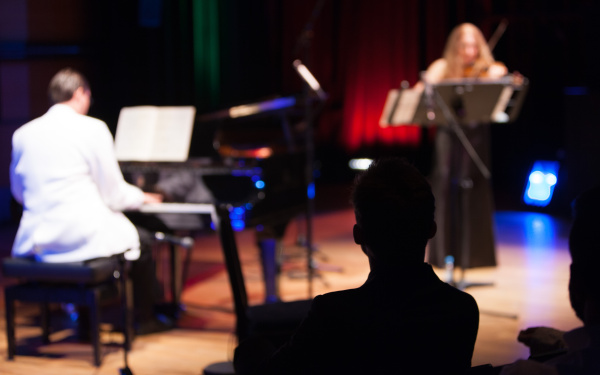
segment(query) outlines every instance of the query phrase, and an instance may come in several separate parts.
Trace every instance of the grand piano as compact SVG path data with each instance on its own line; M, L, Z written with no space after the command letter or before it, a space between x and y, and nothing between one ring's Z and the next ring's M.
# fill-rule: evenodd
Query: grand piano
M276 259L277 246L284 234L288 223L306 209L307 197L305 134L303 127L303 109L295 97L278 97L253 103L236 106L212 113L196 116L190 148L190 156L186 162L119 162L125 179L146 191L162 193L166 202L193 204L227 204L230 208L230 215L234 228L253 228L260 253L265 283L265 297L267 302L279 299L277 287L278 263ZM191 215L167 211L160 213L136 213L131 219L155 231L174 234L202 229L208 225L207 215Z

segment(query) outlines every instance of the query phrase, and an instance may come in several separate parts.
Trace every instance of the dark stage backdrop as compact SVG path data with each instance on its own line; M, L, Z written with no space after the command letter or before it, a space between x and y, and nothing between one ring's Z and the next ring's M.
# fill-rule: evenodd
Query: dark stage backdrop
M282 81L282 90L300 90L300 81L291 67L293 59L301 59L310 69L330 96L327 106L317 126L317 141L340 146L349 153L377 146L418 147L421 142L421 131L418 127L410 126L382 129L378 123L386 96L390 89L399 87L401 81L406 80L414 84L425 64L439 54L447 31L446 23L441 16L446 8L443 1L439 12L426 12L428 1L409 0L405 1L316 0L280 2L280 16L274 19L282 28L280 72ZM429 36L438 34L438 38L426 37L423 32L427 28Z
M429 168L433 130L411 126L382 129L377 124L388 90L398 87L403 79L414 85L422 71L441 54L448 33L457 23L470 22L479 25L488 39L503 19L509 26L494 51L496 58L530 79L530 90L517 123L492 127L492 169L496 194L519 202L529 168L535 159L557 159L571 183L556 188L564 203L582 189L600 183L598 150L589 139L594 139L599 81L600 39L597 24L599 14L597 2L586 0L400 0L184 0L90 1L68 0L28 1L8 0L2 8L0 35L1 101L0 124L2 131L1 161L7 170L11 128L43 113L47 106L45 87L52 74L63 65L72 65L84 71L91 79L95 100L91 115L104 119L114 131L120 108L133 105L195 105L200 115L239 104L281 96L302 95L303 84L292 68L293 59L301 59L311 70L330 97L316 124L317 153L322 165L332 164L330 176L343 169L349 156L407 155L426 172ZM6 175L0 182L5 189L8 184Z
M95 110L112 120L120 106L140 104L194 104L202 114L232 105L302 92L302 82L291 66L295 59L301 59L321 83L330 98L317 126L317 136L320 141L332 142L348 151L380 145L417 147L421 142L421 130L414 126L381 129L378 124L387 92L405 80L413 84L418 80L419 71L440 54L449 27L445 2L436 5L436 12L429 11L431 1L356 0L294 1L191 1L165 2L141 0L137 3L96 2L89 8L94 26L90 39L91 69L95 75L98 98L109 104L99 104ZM154 8L158 15L154 24L144 19L141 10Z

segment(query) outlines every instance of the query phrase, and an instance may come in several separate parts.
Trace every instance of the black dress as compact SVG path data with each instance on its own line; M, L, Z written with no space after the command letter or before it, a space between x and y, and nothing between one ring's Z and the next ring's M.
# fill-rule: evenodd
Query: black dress
M437 235L429 241L428 262L437 267L443 267L445 263L445 256L453 255L455 264L463 269L496 265L494 226L493 215L494 211L493 194L491 181L483 175L453 131L444 126L439 126L436 133L434 164L430 178L434 195L436 199L436 208L435 219L438 226ZM467 138L485 165L490 168L490 124L476 124L471 126L460 125Z

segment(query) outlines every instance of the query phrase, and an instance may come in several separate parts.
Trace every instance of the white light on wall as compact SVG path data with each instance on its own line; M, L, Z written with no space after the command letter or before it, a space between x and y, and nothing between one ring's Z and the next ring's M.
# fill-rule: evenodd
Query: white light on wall
M351 159L349 162L349 167L354 170L366 170L371 164L373 160L371 159L363 158L359 158L361 159Z

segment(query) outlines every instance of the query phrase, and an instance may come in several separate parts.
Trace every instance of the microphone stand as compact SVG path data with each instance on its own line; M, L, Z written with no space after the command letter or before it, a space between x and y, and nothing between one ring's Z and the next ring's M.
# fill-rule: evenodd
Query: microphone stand
M294 60L294 66L305 82L304 88L305 120L305 128L306 167L305 174L307 201L306 214L306 231L305 246L307 250L308 295L311 299L313 295L313 279L315 275L315 267L313 257L314 250L313 239L313 219L315 210L314 205L315 190L314 171L314 157L315 149L313 137L314 137L314 119L316 112L311 107L311 101L310 89L315 90L321 99L326 97L322 90L318 89L306 80L306 75L301 72L302 66L309 76L312 76L299 60ZM299 55L302 49L305 63L309 61L309 52L313 35L313 26L319 16L325 2L324 0L319 0L315 5L309 19L299 37L293 51L294 56ZM320 102L319 111L323 106L324 100Z
M305 182L307 198L306 217L306 231L305 246L307 249L307 265L308 289L309 299L313 296L312 284L315 273L315 269L320 267L315 264L313 257L314 252L312 227L313 227L315 187L314 174L314 156L315 152L314 139L314 120L324 107L328 95L322 90L318 82L306 67L300 60L296 60L292 63L295 69L305 82L304 88L305 96L305 143L306 155ZM315 92L320 100L316 108L312 108L313 101L310 94L311 89Z

